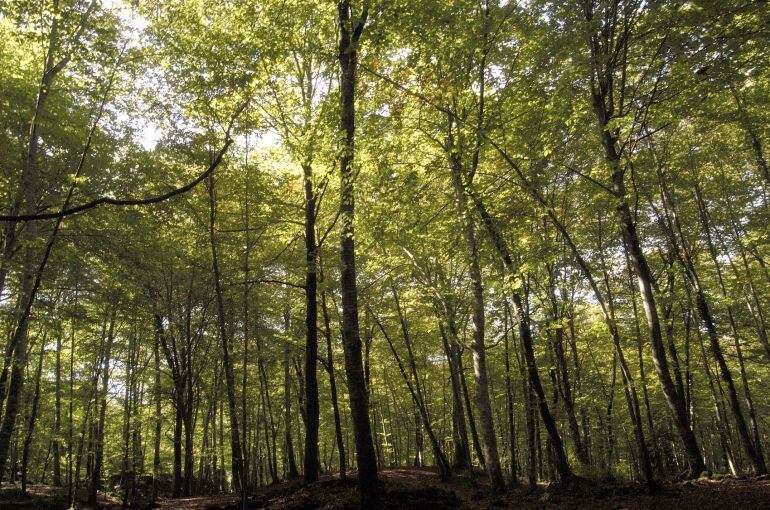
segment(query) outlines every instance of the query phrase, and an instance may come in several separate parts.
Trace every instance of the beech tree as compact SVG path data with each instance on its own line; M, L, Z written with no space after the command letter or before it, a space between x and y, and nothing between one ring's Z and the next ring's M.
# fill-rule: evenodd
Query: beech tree
M35 495L35 485L46 485L69 504L140 506L166 499L236 493L241 506L288 478L311 493L334 477L355 479L362 508L387 505L393 478L405 473L474 486L500 498L555 481L570 490L585 479L639 481L650 492L665 490L667 479L767 473L770 270L768 138L770 92L768 14L762 3L599 0L517 2L409 0L214 2L48 0L0 5L0 229L0 481Z

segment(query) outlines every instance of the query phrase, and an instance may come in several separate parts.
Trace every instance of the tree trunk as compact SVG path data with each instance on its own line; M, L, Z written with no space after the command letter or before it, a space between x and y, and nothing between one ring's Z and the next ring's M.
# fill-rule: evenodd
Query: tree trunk
M440 332L450 374L450 379L452 387L452 393L453 439L455 450L454 468L460 469L465 468L469 468L469 473L473 476L472 464L467 431L460 379L460 368L456 360L456 351L455 338L456 332L451 335L451 339L447 339L447 333L443 325L439 323ZM454 327L454 320L448 317L448 325L451 331Z
M745 398L754 437L754 443L759 457L764 459L764 454L756 416L756 412L751 391L748 382L739 334L732 307L729 303L727 307L728 319L731 329L739 365L741 379L744 389ZM718 254L712 236L708 210L696 178L694 192L698 206L700 223L706 238L708 250L715 268L719 285L723 298L729 299L729 295L724 281L721 266L718 260ZM731 266L733 264L730 257Z
M57 329L56 336L55 387L55 395L54 422L52 446L53 458L53 485L56 487L62 487L61 468L61 399L62 394L61 381L61 361L62 339L63 332L60 324Z
M243 468L243 454L240 441L240 433L235 392L235 382L232 361L230 357L229 342L226 325L225 311L218 258L215 232L216 204L215 181L211 174L208 181L209 203L210 208L209 221L209 229L213 271L218 315L218 326L221 343L228 405L228 412L230 420L231 446L233 478L234 489L239 492L242 486Z
M358 466L358 482L362 506L374 510L380 508L379 486L376 459L369 416L369 397L364 375L359 328L356 277L354 225L354 175L353 168L355 125L355 95L357 56L357 47L368 13L365 7L361 15L351 17L351 6L348 0L338 2L340 83L340 129L344 135L340 160L341 199L340 208L341 232L340 255L341 260L342 332L347 376Z
M616 151L616 141L605 127L606 123L602 123L602 141L605 152L605 158L610 168L616 203L616 210L620 223L623 241L628 253L637 281L648 325L649 338L652 349L653 362L668 406L686 453L689 469L688 476L697 477L705 468L695 436L690 427L683 396L678 393L670 374L662 336L660 321L653 289L653 278L637 234L636 225L627 200L627 192L624 180L624 170L620 163L620 157Z
M751 438L749 430L741 408L732 375L724 356L708 299L684 238L673 197L659 168L658 175L663 202L665 219L658 214L659 222L668 236L674 254L681 265L695 293L696 310L704 325L709 339L710 349L717 363L721 376L727 387L728 400L742 445L756 473L760 475L765 474L767 470L762 454L757 452Z
M184 483L182 471L182 435L185 412L185 375L182 367L178 361L180 357L177 352L175 342L170 348L162 318L156 311L154 315L155 330L171 373L171 377L174 390L172 400L175 411L173 441L173 475L172 498L181 498L184 488Z
M621 80L614 81L617 73L625 76L627 60L613 58L616 51L625 54L630 37L619 38L618 43L608 43L595 33L593 26L598 22L605 23L608 30L620 30L623 23L631 23L628 17L632 15L627 11L608 9L601 11L590 2L586 2L584 12L586 23L586 41L591 59L589 74L591 90L591 104L598 126L605 159L610 173L612 194L624 244L632 263L646 315L654 365L667 403L685 450L688 462L690 476L697 477L705 468L695 436L690 427L683 396L678 393L670 374L663 341L660 320L653 290L653 278L641 245L634 216L628 202L628 194L625 184L625 168L621 161L621 154L618 142L621 130L610 127L612 120L622 114L625 107L622 100L618 102L621 113L615 111L617 87Z
M518 483L518 478L516 456L517 451L515 426L514 421L514 400L511 379L510 352L509 347L509 326L510 312L507 299L504 304L504 352L506 403L506 409L510 458L511 481L514 485Z
M158 480L160 475L161 463L160 456L161 434L162 417L161 410L161 382L160 359L160 336L161 332L156 325L154 329L154 342L153 349L154 371L154 391L155 413L155 430L153 446L153 477L151 502L155 502L158 494Z
M551 304L550 316L554 325L553 338L553 345L556 365L559 375L559 380L562 390L564 405L567 415L570 435L574 444L576 455L580 463L584 465L590 465L589 456L581 438L576 415L566 356L564 350L564 329L559 316L558 305L554 288L555 284L554 280L555 272L554 268L549 268L549 278L548 291Z
M0 263L0 286L4 286L8 263L13 253L14 244L19 243L24 249L19 297L20 311L16 327L9 343L9 351L13 351L13 357L3 418L0 424L0 481L4 472L19 408L24 382L24 371L27 361L28 329L32 309L47 261L61 222L59 217L40 261L35 243L39 236L39 221L28 221L18 237L14 234L15 224L9 223L3 253L4 258ZM40 117L45 110L55 79L69 62L69 55L56 60L59 49L59 6L56 0L53 6L53 20L48 37L48 48L44 68L39 84L36 104L30 125L28 142L18 190L11 212L22 211L28 214L36 214L40 205L38 201L42 192L39 162L41 136L39 128ZM81 21L80 30L73 35L76 43L97 3L91 2Z
M126 508L129 504L129 488L132 484L135 473L129 471L129 453L132 399L131 399L136 368L134 362L134 340L132 336L129 341L126 365L126 378L124 382L124 388L122 444L123 447L121 469L121 478L120 483L122 491L122 506Z
M761 179L763 179L765 186L770 187L770 168L764 154L761 140L746 109L744 102L734 84L730 81L728 85L736 105L738 112L741 125L746 132L752 148Z
M323 317L327 351L327 366L334 419L336 440L338 453L340 474L341 479L346 479L347 462L346 459L346 452L341 425L337 391L335 370L334 363L330 322L326 297L326 291L323 291L321 296Z
M28 421L26 434L23 444L22 456L21 477L22 494L27 494L27 480L29 452L32 441L35 428L40 398L40 383L42 371L43 358L45 353L45 348L46 338L43 334L38 360L37 368L35 374L35 389Z
M433 450L439 473L440 478L445 481L451 477L451 468L443 453L430 421L422 392L420 387L408 334L400 308L397 304L402 325L402 330L408 353L408 361L411 373L411 379L393 343L379 319L374 315L374 319L384 336L397 363L417 410L414 417L415 429L415 460L414 464L417 468L422 466L422 430L420 426L420 419L423 427L428 435ZM398 295L394 289L394 297Z
M113 341L115 336L114 327L115 329L116 311L114 307L110 314L107 337L101 371L102 382L97 404L99 407L99 421L95 428L94 439L94 460L91 475L91 483L89 489L88 504L96 506L98 493L101 486L101 475L103 463L104 449L104 434L106 415L108 385L109 381L111 353Z
M311 483L318 480L319 468L318 436L319 432L319 402L317 373L318 341L317 318L318 313L317 296L317 247L315 234L316 212L316 206L317 200L313 182L312 168L310 164L305 164L303 169L305 196L305 225L306 271L305 287L306 307L305 325L306 329L305 364L305 410L306 422L304 464L304 483Z
M519 338L521 343L531 389L534 393L543 423L551 440L555 455L555 466L562 481L566 482L572 478L573 474L568 462L561 437L549 408L537 369L532 342L531 331L528 312L518 292L512 292L513 311L518 324ZM515 268L506 242L501 235L496 224L492 220L484 204L479 197L472 193L470 195L475 209L481 218L490 241L501 258L510 279L516 278L518 273Z
M288 308L284 311L284 334L283 363L283 370L284 374L283 387L284 423L284 469L288 469L287 478L295 478L299 476L295 460L292 433L292 402L291 389L290 366L291 351L289 346L290 324Z
M489 393L489 380L487 372L485 338L485 316L483 283L479 261L478 243L473 221L471 217L463 179L462 163L456 148L453 135L454 119L450 114L447 135L447 151L450 162L451 179L454 192L456 212L465 241L473 291L473 309L472 313L473 333L472 347L474 374L476 383L474 399L476 404L481 434L481 444L486 462L486 467L493 492L501 492L505 490L505 485L500 464Z
M486 460L481 445L476 425L475 415L473 411L462 359L462 352L455 341L454 346L454 354L463 395L463 399L468 418L468 423L471 435L474 451L481 467L486 469ZM473 464L469 461L471 465Z

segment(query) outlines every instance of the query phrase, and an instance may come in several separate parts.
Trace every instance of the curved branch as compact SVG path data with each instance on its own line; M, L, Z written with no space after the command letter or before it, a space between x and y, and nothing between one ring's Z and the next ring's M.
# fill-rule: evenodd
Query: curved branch
M250 100L246 100L236 111L230 121L225 134L225 142L208 168L194 180L180 187L165 193L141 199L117 199L104 196L79 205L63 209L58 212L18 215L0 215L0 221L5 222L32 221L60 218L78 213L104 205L123 206L142 206L161 202L191 190L212 174L220 164L233 141L230 135L234 122L246 107Z

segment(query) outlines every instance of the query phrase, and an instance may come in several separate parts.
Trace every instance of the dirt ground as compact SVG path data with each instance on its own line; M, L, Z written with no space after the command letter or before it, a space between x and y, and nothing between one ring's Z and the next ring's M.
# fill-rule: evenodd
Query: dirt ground
M770 479L725 477L719 480L703 480L666 483L659 495L649 495L639 484L603 484L586 481L564 487L539 487L534 493L522 488L512 489L502 495L491 494L480 475L476 487L466 477L456 476L451 482L443 483L430 470L405 468L381 471L383 498L387 510L492 509L503 508L527 510L532 509L599 509L604 510L659 509L730 510L770 509ZM259 489L247 499L246 509L291 510L350 510L359 508L355 480L342 480L329 474L314 484L305 487L297 480ZM24 510L41 508L66 509L66 494L45 486L30 486L29 496L22 496L17 488L12 486L0 488L0 510ZM157 508L168 510L235 510L243 506L238 498L230 495L160 500ZM118 502L105 499L100 502L100 507L116 509L121 508Z

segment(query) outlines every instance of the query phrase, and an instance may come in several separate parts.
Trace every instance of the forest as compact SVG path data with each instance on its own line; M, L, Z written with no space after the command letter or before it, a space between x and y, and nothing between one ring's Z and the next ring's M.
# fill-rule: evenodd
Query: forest
M761 0L3 0L0 8L0 508L270 508L274 509L607 508L770 508L770 6Z

